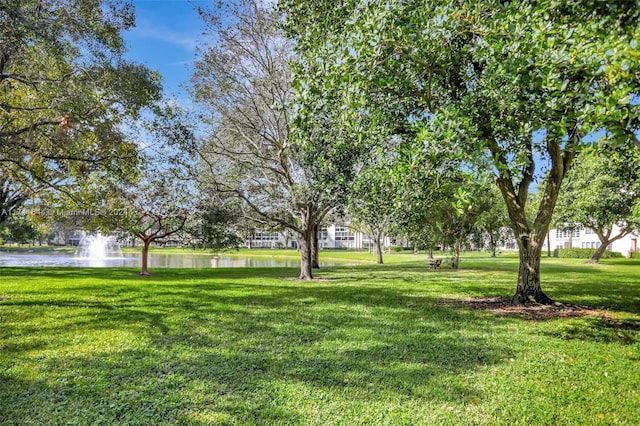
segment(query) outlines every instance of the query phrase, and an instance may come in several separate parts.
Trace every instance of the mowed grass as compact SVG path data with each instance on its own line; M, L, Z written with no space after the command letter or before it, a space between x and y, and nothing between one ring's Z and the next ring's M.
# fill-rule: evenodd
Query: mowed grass
M504 317L454 304L452 300L513 293L518 261L513 255L490 259L476 255L463 258L461 271L430 271L423 257L406 256L403 263L333 267L322 270L314 282L296 281L297 270L282 268L241 269L155 270L155 276L141 279L134 269L0 268L0 425L123 424L408 425L539 425L640 424L640 262L614 259L595 266L563 259L543 259L543 286L550 296L563 302L596 306L616 321L593 317L535 320L519 317Z
M320 261L329 263L372 264L376 264L376 253L366 250L324 249L320 251ZM215 253L215 254L226 257L244 257L287 259L300 260L300 251L293 249L280 249L258 248L249 249L245 248L241 248L237 250L228 250ZM157 246L150 249L151 253L164 254L180 254L203 255L210 256L214 253L208 249L191 248L159 247ZM422 255L415 256L412 251L406 250L401 252L393 252L389 253L385 252L383 257L385 263L401 263L414 261L419 258L424 258L426 255L422 251ZM126 247L122 249L125 252L141 252L139 247ZM435 256L446 258L447 254L435 252ZM476 257L480 254L474 254Z

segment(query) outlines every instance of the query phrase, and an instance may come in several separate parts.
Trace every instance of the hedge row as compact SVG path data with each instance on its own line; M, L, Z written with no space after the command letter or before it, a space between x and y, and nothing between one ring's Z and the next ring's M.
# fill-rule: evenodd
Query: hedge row
M573 248L569 249L554 249L554 257L563 258L578 258L589 259L593 256L596 251L595 248ZM624 256L619 252L613 252L607 249L603 254L601 258L618 258Z

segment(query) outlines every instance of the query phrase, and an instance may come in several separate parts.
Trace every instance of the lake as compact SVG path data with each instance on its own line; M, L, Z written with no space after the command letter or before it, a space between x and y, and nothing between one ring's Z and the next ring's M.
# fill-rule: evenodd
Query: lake
M245 257L208 254L172 253L171 254L150 252L148 268L213 268L236 267L299 267L300 263L298 259L287 259L271 257ZM93 267L138 267L141 263L139 253L124 253L120 256L101 259L79 258L70 253L50 252L0 252L0 266L48 266ZM321 263L326 267L330 264Z

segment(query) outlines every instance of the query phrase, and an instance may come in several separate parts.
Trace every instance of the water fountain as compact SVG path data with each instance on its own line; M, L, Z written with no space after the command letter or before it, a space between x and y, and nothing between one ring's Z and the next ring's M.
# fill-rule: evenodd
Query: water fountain
M87 235L81 239L79 247L76 251L75 256L77 258L95 260L105 260L117 258L122 258L122 252L115 236L105 236L98 232L98 233L91 235Z
M123 253L115 236L106 236L99 233L86 235L82 238L74 255L66 250L56 250L52 248L42 252L35 250L17 250L13 252L9 250L0 250L0 277L2 274L1 267L14 267L18 266L37 267L133 267L139 264L140 258L139 253ZM256 258L230 257L215 255L208 256L201 253L150 253L149 266L161 268L179 268L258 267L295 267L300 265L296 260L281 260L270 258L266 259Z
M135 264L138 256L124 256L115 236L106 236L98 233L92 235L88 235L82 238L78 247L73 255L66 250L58 250L39 251L35 249L26 251L20 249L13 253L9 250L0 252L0 266L71 266L94 267L129 266Z

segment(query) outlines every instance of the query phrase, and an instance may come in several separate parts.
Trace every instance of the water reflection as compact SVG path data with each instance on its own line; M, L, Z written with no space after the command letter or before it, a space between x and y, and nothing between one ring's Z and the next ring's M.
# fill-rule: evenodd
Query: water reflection
M187 253L181 254L149 253L149 268L212 268L235 267L298 267L300 264L299 260L267 257L247 257L206 254L191 254ZM102 259L79 258L67 253L34 253L0 252L0 266L66 266L89 267L118 267L122 266L133 267L140 266L140 253L123 253L121 257L113 257ZM330 264L324 263L327 267Z

